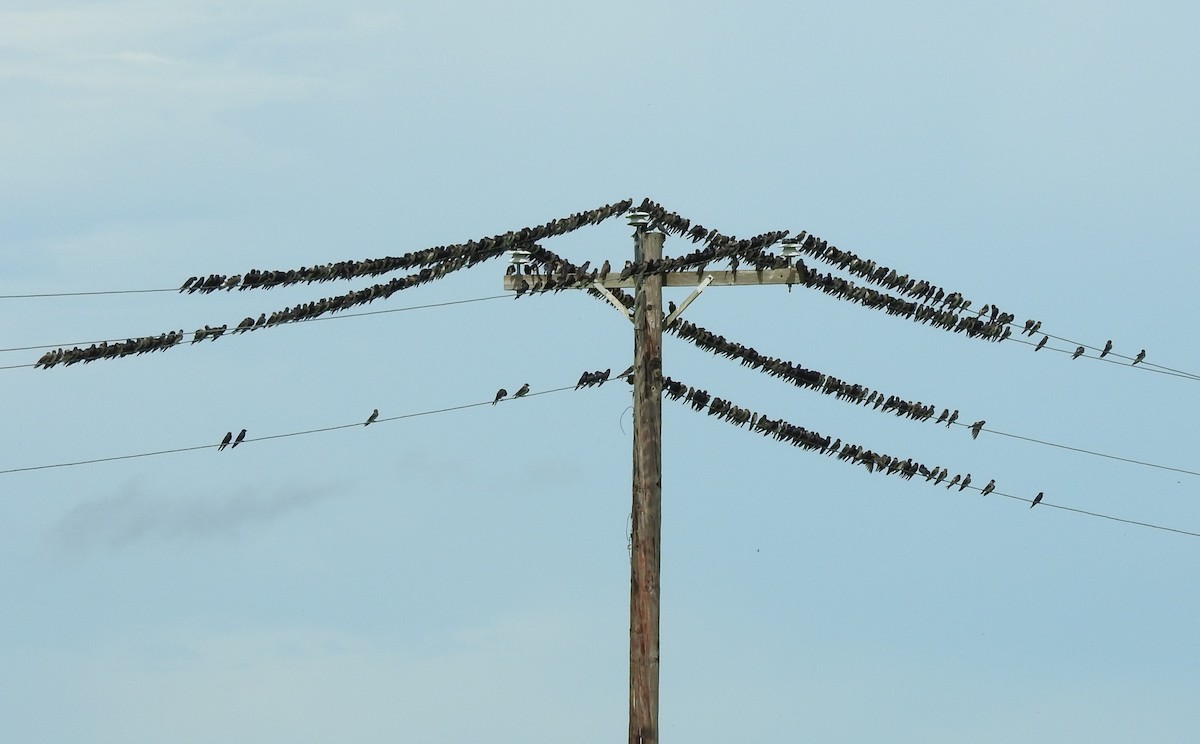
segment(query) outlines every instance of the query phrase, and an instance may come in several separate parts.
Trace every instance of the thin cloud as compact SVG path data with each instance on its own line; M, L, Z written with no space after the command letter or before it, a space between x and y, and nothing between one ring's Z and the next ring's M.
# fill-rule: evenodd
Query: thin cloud
M203 540L269 524L301 511L334 495L339 489L332 485L322 487L286 486L267 494L257 493L247 488L232 494L204 493L183 497L146 494L138 482L130 482L111 495L83 502L74 506L51 528L48 539L62 548L76 550L99 548L114 549L145 541Z

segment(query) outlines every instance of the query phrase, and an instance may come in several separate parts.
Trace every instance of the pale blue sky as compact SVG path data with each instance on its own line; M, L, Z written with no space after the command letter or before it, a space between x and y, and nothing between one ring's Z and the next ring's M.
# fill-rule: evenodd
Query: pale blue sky
M0 9L0 295L169 287L196 273L233 273L387 255L504 232L620 200L648 196L700 223L742 236L783 228L812 231L840 247L1044 323L1046 331L1200 374L1192 329L1200 162L1198 10L1188 3L755 3L319 3L114 0L110 2L9 2ZM608 387L214 451L0 475L0 739L24 742L429 742L622 741L627 709L629 389ZM664 402L662 741L1192 742L1197 725L1200 540L881 476L765 439ZM603 302L566 293L289 326L147 356L50 370L6 369L0 470L205 444L246 426L252 438L476 402L529 381L535 391L573 384L581 371L628 364L631 328ZM849 380L951 408L1000 430L1196 471L1195 381L947 334L801 289L710 289L687 311L689 319L759 350ZM665 373L746 406L846 440L996 480L1001 491L1198 532L1197 478L883 415L789 386L667 338ZM367 280L268 291L0 300L0 348L133 336L227 322L372 284ZM371 305L371 311L501 294L499 261ZM546 243L577 262L630 257L629 228L621 220ZM29 352L0 352L0 366L33 362ZM668 238L668 255L693 247Z

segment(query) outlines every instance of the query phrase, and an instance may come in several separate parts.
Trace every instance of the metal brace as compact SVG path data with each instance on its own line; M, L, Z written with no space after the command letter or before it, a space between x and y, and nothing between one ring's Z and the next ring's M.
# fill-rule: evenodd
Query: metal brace
M709 273L688 297L664 321L664 328L670 326L713 280L713 276Z
M619 300L612 292L597 281L593 283L592 288L597 290L623 315L633 323L633 314L631 310L623 305Z

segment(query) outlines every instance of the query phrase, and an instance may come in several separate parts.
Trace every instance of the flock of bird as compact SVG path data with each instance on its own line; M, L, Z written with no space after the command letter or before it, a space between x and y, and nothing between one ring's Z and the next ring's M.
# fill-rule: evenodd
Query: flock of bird
M192 293L254 289L373 276L409 268L424 267L416 273L337 296L317 300L242 320L234 329L235 334L288 322L308 320L368 303L518 249L529 251L532 262L524 270L541 269L536 275L518 280L516 295L584 286L595 280L609 277L613 270L608 261L592 270L589 261L578 267L539 246L536 241L565 234L627 213L634 203L628 199L545 223L475 240L414 251L395 257L337 262L285 271L255 269L232 275L189 276L178 291ZM915 300L911 301L859 285L847 279L811 270L801 261L765 251L788 236L788 231L773 231L748 239L739 239L705 228L646 198L636 209L649 215L648 229L660 229L704 246L686 255L624 265L621 277L690 270L704 271L710 262L726 260L735 273L742 261L755 269L794 267L800 284L867 306L972 337L1000 341L1011 335L1013 316L987 304L977 313L966 313L972 304L958 292L950 292L830 245L825 241L803 231L792 243L803 253ZM34 366L44 368L169 349L184 340L183 330L122 341L45 352ZM228 332L228 325L205 326L192 333L192 343L216 339ZM1029 320L1024 330L1032 336L1042 323ZM1145 358L1143 350L1135 364ZM1048 336L1036 348L1043 348Z
M838 399L920 421L932 419L937 410L936 405L902 399L898 396L885 394L862 385L850 383L779 358L766 356L751 348L728 340L697 325L678 318L667 330L674 335L691 342L702 350L741 361L742 365L754 368L798 386L834 396ZM950 413L947 409L938 423L944 422Z
M866 449L860 445L845 443L781 419L773 419L738 406L727 400L712 396L706 391L689 386L664 376L663 389L665 396L689 406L696 411L706 411L711 416L717 416L737 427L747 426L749 430L824 455L865 467L870 472L898 476L909 481L918 474L934 485L941 485L949 476L949 469L938 466L929 467L910 458L903 459ZM946 484L947 490L956 486L960 492L971 486L972 474L954 474ZM984 497L995 491L996 479L992 479L979 490ZM1031 508L1041 502L1044 493L1039 492L1031 503Z
M496 258L515 248L527 248L538 240L562 235L624 214L632 205L632 200L625 200L539 225L467 242L413 251L398 257L339 262L285 271L252 270L239 275L212 274L206 277L189 277L178 291L209 293L221 290L261 289L374 275L422 266L419 272L337 296L300 304L260 316L258 320L246 318L234 330L243 332L288 322L310 320L324 314L341 311L389 297L396 292L439 279L450 273ZM35 366L44 368L172 348L184 338L183 330L108 344L54 350L44 353ZM193 334L193 342L219 338L229 326L211 327L206 325Z

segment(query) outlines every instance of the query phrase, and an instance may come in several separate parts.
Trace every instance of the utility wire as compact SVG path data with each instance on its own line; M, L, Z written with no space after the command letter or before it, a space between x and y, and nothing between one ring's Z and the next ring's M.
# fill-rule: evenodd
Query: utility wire
M1044 506L1074 513L1147 528L1170 532L1191 537L1200 537L1200 532L1196 532L1110 515L1048 502L1043 499L1037 502L1036 506ZM676 396L668 393L669 397L673 397L699 412L704 412L706 408L709 416L713 415L714 408L710 406L708 401L701 401L699 405L693 405L681 395ZM993 490L992 494L999 495L1034 505L1034 499L1024 497ZM718 417L736 427L740 428L741 424L726 417L720 416ZM780 419L771 424L784 424L789 427L803 430L804 428L789 424ZM982 493L983 489L978 486L968 485L959 488L960 492L965 487ZM814 445L806 448L817 450L818 454L825 455L825 450ZM718 401L727 406L731 405L730 401L716 397L713 401ZM884 472L884 467L879 467L877 471L872 468L872 472ZM818 438L821 436L815 432L805 432ZM748 431L757 431L752 423ZM750 413L747 409L738 409L735 405L735 409ZM664 392L666 387L666 382L664 378ZM896 472L888 469L889 474ZM851 447L856 447L856 445L845 445ZM688 388L690 393L694 388ZM760 431L757 433L772 433ZM707 391L700 391L706 395ZM956 485L952 481L951 486ZM795 441L789 443L795 444Z
M493 295L491 296L449 301L381 310L352 313L346 313L310 318L298 319L292 323L319 321L354 317L358 317L448 306L500 299L509 299L511 295ZM0 353L46 349L104 343L124 342L127 338L76 342L20 347L0 348ZM32 364L0 367L4 369L32 366Z
M0 470L0 475L84 465L172 454L220 447L218 443L209 444L93 459L15 468ZM481 402L465 404L376 419L372 425L381 423L437 414L489 405L494 402L489 400ZM353 423L244 439L242 443L247 443L307 435L364 426L362 421ZM573 385L543 391L531 392L521 397L528 398L576 389ZM517 400L516 398L508 398L497 401L501 403Z
M1128 364L1117 360L1084 355L1082 358L1095 361L1113 364L1123 367L1196 381L1200 381L1200 375L1197 375L1144 361L1137 365ZM1069 354L1073 354L1075 349L1062 349L1052 346L1046 345L1041 350ZM1036 347L1036 342L1011 335L1006 341L1012 341ZM1097 351L1101 351L1101 349L1077 343L1071 340L1047 334L1043 334L1053 338ZM1110 352L1107 356L1114 356L1130 361L1134 358Z
M980 431L1043 445L1123 462L1174 472L1196 476L1200 476L1200 472L1186 469L1162 465L1113 455L1065 445L987 428L981 428ZM955 425L967 428L971 428L970 424L955 422Z
M176 289L168 288L162 289L145 289L123 290L91 291L23 294L0 295L0 299L18 299L63 297L132 294L150 293L173 292L179 291Z

